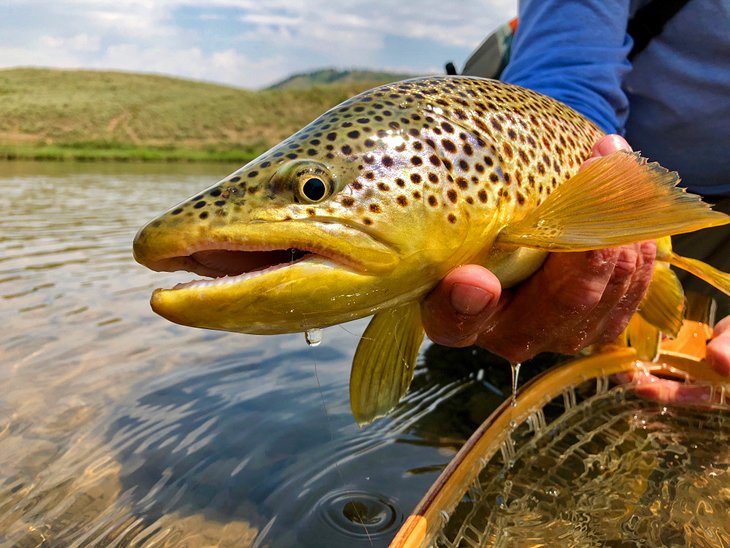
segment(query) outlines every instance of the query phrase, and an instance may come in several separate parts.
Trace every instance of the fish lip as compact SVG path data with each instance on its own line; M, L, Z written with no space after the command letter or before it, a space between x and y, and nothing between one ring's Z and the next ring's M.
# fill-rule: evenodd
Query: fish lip
M240 283L253 278L296 265L303 265L303 263L316 261L320 263L332 264L330 261L319 255L308 253L303 256L290 262L272 264L263 268L259 268L236 275L231 275L227 274L220 276L216 276L205 279L197 279L186 282L177 283L173 288L158 288L154 292L165 291L177 291L189 289L199 290L224 285L232 285Z
M152 223L143 228L136 236L134 244L134 257L141 264L153 270L166 272L185 271L212 278L228 277L232 281L238 277L245 279L246 275L297 264L305 259L316 260L361 274L372 274L392 269L400 260L397 251L393 246L362 230L346 224L308 219L285 222L255 222L237 226L230 225L219 228L194 239L174 228L159 229ZM221 269L199 260L200 255L207 252L232 253L239 254L239 270ZM195 286L188 284L177 284L182 288ZM289 252L293 253L290 260L284 254ZM251 257L245 257L244 253L250 253Z
M315 262L333 265L356 272L362 272L350 261L342 260L307 250L289 248L285 249L273 248L265 249L258 245L255 249L248 248L244 249L239 246L223 249L218 246L203 246L194 251L190 255L167 258L149 266L155 271L185 271L206 277L205 279L195 279L177 284L171 288L159 288L158 291L177 291L191 289L202 291L209 287L242 283L250 279L307 262ZM257 264L250 269L246 269L242 272L233 272L209 267L195 259L195 254L202 251L253 253L272 252L272 260ZM292 252L292 260L276 260L283 258L282 253ZM294 258L295 254L300 254L298 258Z

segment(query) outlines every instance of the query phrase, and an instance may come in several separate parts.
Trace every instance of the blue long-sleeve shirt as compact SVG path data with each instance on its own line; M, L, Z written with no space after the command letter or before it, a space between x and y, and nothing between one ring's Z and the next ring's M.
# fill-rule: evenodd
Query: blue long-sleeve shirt
M520 0L520 20L513 44L511 61L502 75L503 80L527 87L561 100L594 121L607 132L624 134L631 145L648 157L679 173L690 190L706 195L730 195L730 3L726 0L690 0L665 26L662 32L630 63L627 58L632 42L626 31L629 16L646 0Z

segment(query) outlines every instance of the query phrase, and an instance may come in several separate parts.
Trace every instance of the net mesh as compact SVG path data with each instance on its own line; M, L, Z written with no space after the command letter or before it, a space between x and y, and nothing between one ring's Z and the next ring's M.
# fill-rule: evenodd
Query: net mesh
M519 425L512 424L510 435L473 481L451 515L441 514L443 522L434 545L449 547L506 546L672 546L730 546L730 410L723 392L713 398L720 403L709 408L675 407L636 397L630 385L612 386L604 376L569 388Z

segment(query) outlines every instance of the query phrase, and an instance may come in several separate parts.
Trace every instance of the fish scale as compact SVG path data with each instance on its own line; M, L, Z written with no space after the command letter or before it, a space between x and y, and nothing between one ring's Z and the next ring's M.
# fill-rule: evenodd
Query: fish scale
M447 272L460 264L475 263L489 267L505 288L514 286L538 270L549 251L581 251L664 237L730 222L695 197L676 188L678 176L633 154L616 153L580 169L602 132L598 127L562 103L526 89L496 81L466 77L428 77L393 83L369 90L337 106L235 173L150 222L136 236L133 250L138 261L158 271L184 270L218 279L179 284L175 288L154 291L152 309L172 321L191 326L258 334L306 331L375 314L356 350L351 377L351 405L358 422L366 422L390 409L408 388L423 335L419 303ZM657 329L672 334L681 322L683 295L668 265L655 275L649 294L652 306L642 306L641 314L651 329L638 329L634 336L653 341ZM730 294L730 276L701 263L675 256L668 242L660 247L659 260L683 268Z
M357 173L337 198L317 208L292 205L283 201L279 215L270 217L284 219L298 215L345 215L366 225L382 222L388 209L420 204L444 211L450 222L458 222L458 214L445 212L460 208L459 203L492 208L503 201L512 202L517 207L531 208L540 203L559 184L569 178L589 155L592 145L603 134L596 126L564 105L523 88L493 81L468 78L425 78L378 87L346 101L223 181L173 209L168 222L176 217L213 225L245 218L268 202L277 202L278 194L266 182L281 165L297 160L315 158L327 163L341 161L357 164Z

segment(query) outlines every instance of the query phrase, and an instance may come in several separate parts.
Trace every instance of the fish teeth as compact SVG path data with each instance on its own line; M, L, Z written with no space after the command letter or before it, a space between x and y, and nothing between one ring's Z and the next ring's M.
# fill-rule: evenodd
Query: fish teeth
M288 267L305 259L301 259L290 263L282 263L265 268L260 270L256 270L238 275L234 276L227 275L217 278L206 280L194 280L189 282L179 283L173 287L174 290L231 285L277 270Z

